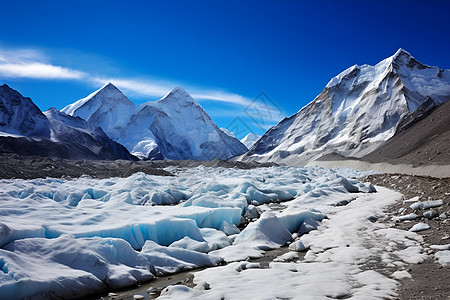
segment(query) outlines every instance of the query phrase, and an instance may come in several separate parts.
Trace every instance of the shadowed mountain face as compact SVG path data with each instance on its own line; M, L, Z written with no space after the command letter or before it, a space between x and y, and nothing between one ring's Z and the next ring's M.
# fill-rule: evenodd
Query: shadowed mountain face
M373 151L393 136L399 124L402 120L418 110L426 111L431 108L448 100L450 96L450 70L441 70L437 67L431 67L424 65L417 61L407 52L401 49L392 56L374 66L364 65L351 67L332 79L318 97L294 115L283 120L264 134L241 160L270 161L295 165L302 165L313 159L328 153L335 152L342 155L361 157Z
M450 165L450 100L442 104L427 111L423 114L416 115L413 121L410 121L405 124L401 123L398 130L393 137L380 147L371 153L361 158L371 162L389 162L395 164L410 164L414 165L425 164L435 164Z
M73 159L123 159L136 160L124 147L107 137L101 128L93 126L80 118L71 117L53 108L43 113L36 107L32 101L4 84L0 89L0 132L0 152L27 155L35 155Z
M5 84L0 87L0 131L10 133L8 134L25 135L29 137L35 137L50 138L49 122L37 106L33 103L31 99L27 97L23 97L22 95Z
M91 124L101 127L110 137L124 145L131 153L145 159L178 159L211 160L216 158L225 159L241 154L247 151L246 147L235 138L229 136L221 131L199 104L182 88L175 88L159 101L150 101L141 105L137 106L126 98L126 96L113 85L109 83L89 96L66 107L62 111L74 116L78 116L85 119Z

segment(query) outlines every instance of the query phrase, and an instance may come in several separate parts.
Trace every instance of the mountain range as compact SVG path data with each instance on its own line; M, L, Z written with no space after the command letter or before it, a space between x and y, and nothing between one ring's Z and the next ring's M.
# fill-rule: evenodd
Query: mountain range
M281 121L260 137L251 133L240 141L227 129L219 129L202 107L182 88L176 87L158 101L151 101L138 105L134 104L113 83L108 83L88 96L67 106L60 111L53 108L43 113L32 101L6 85L0 86L0 151L78 159L114 159L183 160L191 159L198 160L228 159L257 162L271 162L299 166L330 154L341 156L364 157L372 160L382 158L373 153L384 153L382 157L388 157L393 147L400 148L408 144L407 140L414 138L414 133L405 133L408 128L421 128L421 139L418 134L414 140L415 150L432 133L434 142L442 130L421 120L430 115L441 116L446 109L434 109L450 100L450 71L424 65L403 49L399 49L394 55L383 60L374 66L366 65L354 65L333 78L315 99L292 116ZM450 124L440 122L441 126L447 132ZM388 142L394 137L401 142Z
M238 159L263 162L268 161L293 165L303 165L325 154L334 153L344 156L361 157L372 152L392 137L400 123L409 120L414 120L417 116L450 99L450 70L442 70L437 67L430 67L419 62L405 50L399 49L394 55L383 60L374 66L366 65L354 65L330 80L322 92L311 102L291 117L286 118L266 132L247 153Z
M0 152L28 155L36 155L75 159L119 159L136 160L137 158L131 155L126 148L110 139L100 127L96 127L82 119L69 116L53 108L43 113L29 98L25 97L5 84L0 87Z
M108 83L100 89L85 98L65 107L62 111L68 115L81 117L93 125L101 127L111 138L125 146L133 154L143 159L158 160L165 159L180 160L187 159L202 160L225 159L245 153L248 149L237 139L226 134L220 130L210 117L197 102L182 88L176 87L161 99L157 101L150 101L140 105L136 105L132 102L116 87L112 83Z

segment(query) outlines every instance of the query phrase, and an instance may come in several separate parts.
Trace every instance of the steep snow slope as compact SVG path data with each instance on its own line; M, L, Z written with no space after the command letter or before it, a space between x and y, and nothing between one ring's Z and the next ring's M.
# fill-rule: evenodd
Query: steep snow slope
M73 117L61 112L54 108L47 110L44 114L50 122L51 134L51 140L58 143L64 143L91 152L93 157L97 157L103 159L115 159L119 158L132 160L136 159L127 151L125 147L115 142L107 136L101 128L93 125L78 117Z
M0 117L2 121L0 125L0 151L29 155L36 155L75 159L136 159L122 146L108 138L101 128L89 124L82 119L73 117L60 112L53 108L44 113L39 110L29 98L25 98L16 91L4 85L0 89Z
M258 135L250 132L250 133L243 138L241 139L241 143L242 143L249 149L254 145L261 136Z
M112 139L117 140L123 135L123 132L119 129L125 127L129 120L129 116L136 112L137 108L135 104L128 99L120 90L111 83L108 83L101 88L88 96L73 103L62 109L62 112L72 116L77 116L93 124L102 128Z
M241 159L245 160L270 161L295 165L302 165L313 159L326 153L335 152L347 156L355 156L359 157L371 152L394 135L397 126L402 119L422 106L429 108L444 102L450 98L450 70L441 70L437 67L431 67L424 65L417 61L405 50L399 49L395 54L374 66L364 65L360 66L354 65L330 80L324 90L310 103L292 116L283 120L278 124L270 129Z
M225 159L244 153L247 149L238 140L222 132L198 103L182 88L176 87L164 97L157 101L152 101L136 106L115 87L110 83L98 91L66 107L62 111L72 115L84 118L89 122L104 129L108 135L125 146L132 153L142 158L155 159L184 159L211 160L216 158Z
M24 97L19 93L5 84L0 87L0 130L3 136L8 135L19 135L17 136L25 135L31 137L40 137L49 138L50 136L49 123L47 119L29 97Z

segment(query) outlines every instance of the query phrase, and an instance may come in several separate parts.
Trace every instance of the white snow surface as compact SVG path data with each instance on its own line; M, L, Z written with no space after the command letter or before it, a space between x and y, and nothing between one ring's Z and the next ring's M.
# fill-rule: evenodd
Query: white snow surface
M0 180L0 294L3 299L39 298L58 297L62 298L79 297L113 288L129 286L162 275L204 266L213 267L196 273L195 283L207 282L211 289L202 291L181 287L170 287L161 298L216 299L224 296L228 299L256 298L260 299L297 298L308 299L349 296L367 299L394 298L397 282L387 277L377 268L367 271L367 266L374 261L382 262L380 267L392 268L392 273L405 270L405 262L419 262L425 258L420 245L420 236L414 233L390 228L383 224L370 222L368 217L382 214L383 207L401 199L401 194L377 187L377 193L364 193L368 185L341 176L331 170L315 167L302 168L276 167L245 170L200 167L178 170L175 177L161 177L137 173L127 178L94 179L87 176L75 179ZM265 269L255 263L241 262L247 258L263 256L265 250L277 248L294 241L293 236L308 249L305 259L294 262L295 254L285 255ZM250 205L255 205L262 213L258 220L252 221L242 232L237 228ZM272 209L274 202L282 202L284 209ZM305 227L312 230L307 234L298 234ZM224 261L230 262L225 267L214 267Z
M296 257L291 254L276 260L283 262L271 262L268 268L242 268L243 262L235 262L224 266L208 269L195 273L194 283L210 286L208 290L199 290L177 285L166 288L158 299L316 299L337 299L341 298L364 299L395 299L398 283L395 279L407 278L406 263L423 261L426 257L420 244L422 238L417 234L389 227L381 223L370 223L368 216L381 213L381 208L401 199L402 195L386 189L377 187L379 193L369 194L359 194L346 206L335 207L327 205L316 205L328 216L317 229L303 236L298 240L307 245L308 250L304 260L289 262ZM299 199L284 203L288 206L287 211L294 209L307 198L308 193ZM327 199L326 189L319 192ZM385 272L390 270L392 275L388 277ZM352 195L346 194L350 200Z
M92 94L62 109L66 113L73 116L78 116L103 129L109 137L123 145L134 155L142 158L159 159L192 159L199 160L226 159L244 153L247 149L234 137L228 135L221 131L200 105L182 88L176 87L160 100L156 101L149 101L140 105L136 105L132 102L116 87L112 83L108 83Z
M239 159L258 161L269 161L291 165L305 165L309 162L325 154L333 152L346 156L353 156L360 157L371 152L394 135L397 126L402 119L423 105L425 110L448 100L450 96L450 71L424 65L417 61L405 50L399 49L394 55L383 60L374 66L366 65L354 65L330 80L324 90L311 102L294 115L283 120L264 134L249 152Z

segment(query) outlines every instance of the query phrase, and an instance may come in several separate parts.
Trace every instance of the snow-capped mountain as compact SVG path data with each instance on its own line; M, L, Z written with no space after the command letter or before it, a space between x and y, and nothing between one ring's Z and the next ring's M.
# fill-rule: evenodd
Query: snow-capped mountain
M39 109L30 98L23 97L20 93L6 85L2 85L0 89L0 150L4 152L11 152L20 154L49 156L54 157L76 159L136 159L126 149L109 138L101 128L88 124L85 120L64 114L53 108L43 113Z
M78 117L73 117L61 112L54 108L47 110L44 114L50 122L51 134L51 140L59 143L63 143L71 145L71 147L76 149L79 148L79 152L83 152L92 153L99 158L106 159L115 159L119 158L132 160L136 159L127 151L125 147L115 142L107 136L101 128L88 123L88 122Z
M117 140L124 134L120 129L126 126L129 120L129 116L135 113L137 109L136 105L132 102L116 87L111 83L109 83L85 98L79 100L65 107L61 111L69 115L79 117L102 128L112 139Z
M241 139L241 143L242 143L249 149L254 145L261 136L250 132L250 133L243 138Z
M19 93L11 88L5 84L0 87L0 130L3 134L1 135L14 135L21 136L49 138L50 136L49 122L37 106L33 103L31 99L27 97L24 97Z
M151 159L182 159L211 160L216 158L225 159L247 152L245 146L236 139L221 131L199 104L182 88L176 87L160 100L156 101L150 101L138 106L134 104L120 91L113 84L109 83L104 87L85 98L78 101L61 110L68 114L84 118L90 123L102 127L109 136L126 147L133 154L142 158Z
M335 152L345 156L353 156L360 157L374 150L394 135L397 125L406 117L419 110L426 110L450 99L450 71L424 65L416 60L405 50L399 49L394 55L383 60L374 66L366 65L354 65L330 80L322 92L311 102L294 115L283 120L264 134L254 146L241 159L245 160L270 161L295 165L302 165L313 159L326 153Z

